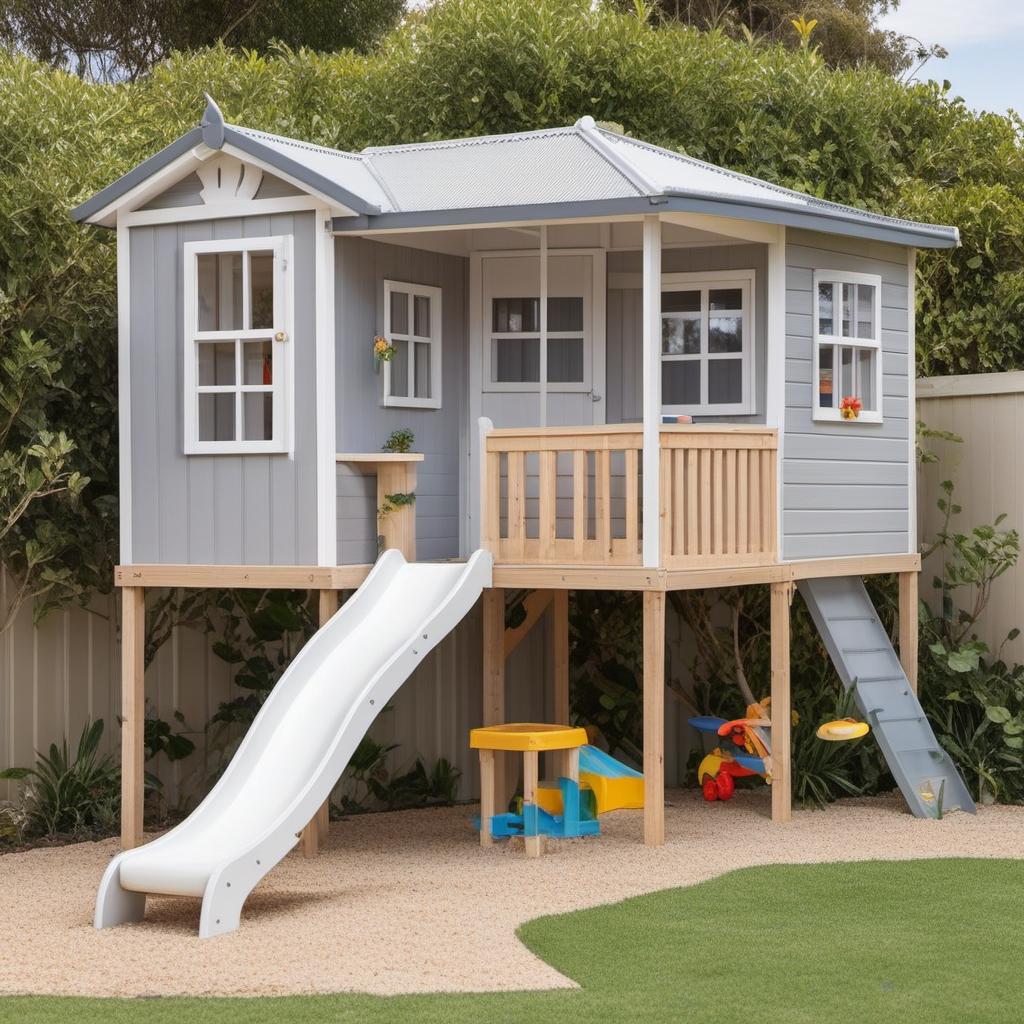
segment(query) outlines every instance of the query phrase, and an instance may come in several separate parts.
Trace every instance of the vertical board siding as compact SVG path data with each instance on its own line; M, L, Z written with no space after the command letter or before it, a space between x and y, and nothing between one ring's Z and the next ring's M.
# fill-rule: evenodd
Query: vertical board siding
M140 563L223 564L316 564L315 331L314 214L297 213L130 228L131 298L132 515L133 559ZM294 337L287 342L294 347L294 459L286 455L185 455L183 451L183 246L186 241L271 235L293 234L292 264L288 270L294 285Z
M759 244L665 248L662 254L662 273L700 273L727 270L754 270L755 367L754 388L756 414L751 416L701 417L705 421L719 420L746 423L763 423L765 418L766 326L767 300L767 247ZM642 329L641 288L609 288L607 294L607 423L637 422L642 419L641 341ZM639 274L642 270L640 252L609 252L607 268L609 275L622 273Z
M952 432L963 439L961 443L931 438L924 443L939 456L939 461L919 467L918 518L922 547L927 547L941 527L944 517L935 504L944 494L940 484L949 479L955 484L954 500L963 511L952 519L952 530L968 533L976 525L991 524L1001 513L1007 516L1000 528L1024 530L1024 372L983 375L1015 389L1006 393L970 394L943 393L941 397L929 397L926 386L942 379L918 381L918 416L930 428ZM1013 628L1024 628L1024 567L1019 563L994 582L991 599L976 628L980 638L996 652ZM925 563L920 595L938 613L930 580L942 572L941 550ZM1006 644L1000 656L1008 663L1024 663L1024 635Z
M786 234L786 333L785 420L783 474L783 559L793 559L907 552L909 548L909 434L911 423L908 401L908 287L906 250L900 247L794 230ZM882 300L883 422L879 424L812 421L813 272L817 270L849 271L881 275Z
M414 450L426 455L417 468L416 513L418 558L425 560L458 556L460 519L463 508L459 485L460 438L468 408L468 356L467 313L468 263L466 259L356 238L335 239L337 451L375 453L395 429L410 428L415 434ZM384 279L439 287L442 291L442 407L438 409L382 407L382 376L375 372L371 339L384 331ZM338 563L365 562L376 553L376 521L358 524L356 503L365 500L363 489L342 466L339 470ZM367 547L367 538L373 536L372 548Z

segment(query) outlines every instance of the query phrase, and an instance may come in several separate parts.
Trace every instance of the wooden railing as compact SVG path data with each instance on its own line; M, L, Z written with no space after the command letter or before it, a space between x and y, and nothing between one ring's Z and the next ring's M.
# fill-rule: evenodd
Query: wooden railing
M490 429L482 434L481 544L493 552L497 561L515 564L554 564L641 565L642 430L629 424L593 427L523 428ZM664 426L661 431L661 565L667 568L759 565L776 560L776 431L768 427L710 426Z
M779 441L773 428L720 426L670 427L661 431L660 476L661 564L667 568L762 565L776 561L777 529L776 453Z

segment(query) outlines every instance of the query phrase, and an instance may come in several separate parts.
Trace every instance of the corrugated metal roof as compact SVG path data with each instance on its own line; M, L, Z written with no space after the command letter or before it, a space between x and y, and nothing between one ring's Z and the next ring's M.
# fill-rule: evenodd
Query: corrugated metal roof
M582 138L579 132L571 128L541 132L366 150L364 154L394 197L396 211L417 211L509 206L540 203L570 203L642 195L641 191Z
M696 211L881 239L911 245L950 246L958 243L957 229L904 220L829 202L716 166L599 127L587 116L571 127L407 145L368 148L360 153L345 152L226 123L210 97L202 125L137 167L72 212L76 219L110 224L113 210L136 186L169 165L199 140L214 151L230 145L267 163L357 216L335 220L338 230L371 228L375 223L389 228L543 217L650 213L665 210Z
M231 131L254 140L273 151L278 152L294 161L301 163L310 170L335 183L382 210L393 210L393 204L373 173L366 159L359 154L323 147L293 139L232 125Z

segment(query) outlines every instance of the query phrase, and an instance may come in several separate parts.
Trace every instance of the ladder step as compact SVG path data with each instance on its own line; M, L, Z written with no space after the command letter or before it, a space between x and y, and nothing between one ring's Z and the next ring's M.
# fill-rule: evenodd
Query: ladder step
M894 723L918 721L925 721L927 717L923 714L916 714L914 715L895 716L883 718L876 718L876 723L880 725Z
M945 753L940 747L917 747L913 748L894 748L895 753L902 755L920 753L926 753L935 758L942 759Z
M859 684L890 683L903 685L907 683L906 677L894 676L862 676L856 677L855 682Z

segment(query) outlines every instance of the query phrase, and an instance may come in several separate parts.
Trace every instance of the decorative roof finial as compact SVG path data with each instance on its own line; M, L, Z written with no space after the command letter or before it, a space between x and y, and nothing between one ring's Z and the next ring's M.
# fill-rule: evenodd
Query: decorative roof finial
M221 111L217 104L208 93L204 93L207 104L200 124L203 130L203 143L211 149L222 149L225 138L224 118Z

